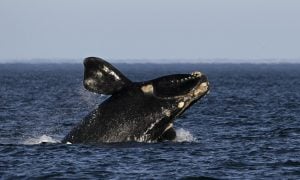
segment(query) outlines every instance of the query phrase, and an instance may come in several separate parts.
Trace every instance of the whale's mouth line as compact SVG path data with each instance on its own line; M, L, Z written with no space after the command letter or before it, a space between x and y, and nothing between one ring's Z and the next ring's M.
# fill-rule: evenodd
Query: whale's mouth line
M190 80L195 80L200 78L202 74L202 73L198 71L194 71L196 72L192 72L191 74L183 74L182 77L176 78L176 80L174 79L175 80L171 80L169 81L173 84L181 84Z
M190 98L196 98L207 91L209 86L207 78L205 75L198 71L197 71L190 74L180 74L167 76L160 78L153 82L153 95L160 99L174 99L185 98L183 99Z

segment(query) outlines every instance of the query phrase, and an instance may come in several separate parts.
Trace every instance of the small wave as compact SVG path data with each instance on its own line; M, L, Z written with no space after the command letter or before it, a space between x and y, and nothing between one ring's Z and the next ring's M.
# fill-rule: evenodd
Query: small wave
M190 132L182 128L178 129L176 131L176 139L173 141L178 142L195 142L196 140Z
M50 136L46 135L44 135L37 137L29 138L23 141L21 144L30 145L46 143L60 143L60 140L58 140ZM177 136L175 140L173 141L178 142L194 142L197 140L193 136L189 131L182 128L176 130L176 136ZM69 144L68 142L67 144Z
M59 143L60 141L55 139L51 137L46 135L43 135L39 137L26 139L22 144L31 145L35 144L48 143Z

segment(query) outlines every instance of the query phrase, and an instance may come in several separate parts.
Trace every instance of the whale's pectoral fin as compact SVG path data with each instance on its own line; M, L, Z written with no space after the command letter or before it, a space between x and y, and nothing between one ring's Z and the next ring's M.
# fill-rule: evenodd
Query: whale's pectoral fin
M84 60L84 79L83 83L85 88L90 91L103 94L109 95L119 91L123 88L131 84L131 81L128 79L118 70L109 63L104 60L100 58L94 57L89 57Z

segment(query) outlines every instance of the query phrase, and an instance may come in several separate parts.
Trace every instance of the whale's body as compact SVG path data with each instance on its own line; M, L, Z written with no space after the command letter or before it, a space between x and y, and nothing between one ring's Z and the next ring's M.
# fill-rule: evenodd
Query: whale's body
M134 141L145 142L167 140L172 140L176 137L176 133L173 127L173 121L189 107L208 92L209 88L206 76L198 72L190 74L180 74L165 76L152 80L144 82L132 82L128 79L119 71L107 62L99 58L93 57L85 59L84 63L85 67L84 80L84 84L85 88L93 92L110 95L112 95L101 104L76 126L70 132L63 140L64 143L90 143Z

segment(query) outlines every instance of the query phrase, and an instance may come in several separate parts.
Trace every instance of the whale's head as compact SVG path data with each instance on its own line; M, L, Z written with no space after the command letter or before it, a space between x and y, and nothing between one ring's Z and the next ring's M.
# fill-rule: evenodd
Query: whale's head
M207 77L202 73L198 71L197 71L190 74L179 74L164 76L157 79L153 80L153 95L159 98L166 99L176 99L185 104L186 105L178 105L181 107L186 107L191 103L197 100L206 94L209 90L209 83Z
M157 139L174 139L176 135L174 129L172 128L174 120L179 116L193 104L203 97L208 93L210 88L207 76L200 72L197 71L190 74L177 74L165 76L146 82L141 86L141 90L145 95L150 96L157 100L161 109L161 113L164 114L164 118L157 122L151 126L151 131L147 132L149 137L148 139L155 139L155 137L160 137Z
M142 91L146 94L150 94L159 99L165 100L169 100L173 101L178 102L177 107L179 111L185 110L202 97L206 95L209 91L209 83L206 75L198 71L188 74L177 74L165 76L155 79L147 83L141 87Z

